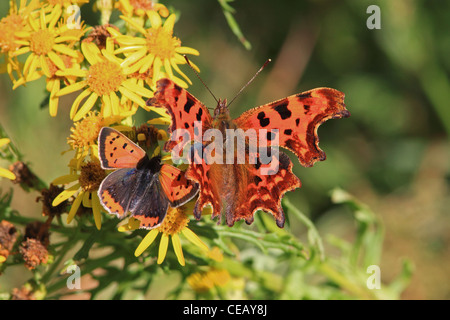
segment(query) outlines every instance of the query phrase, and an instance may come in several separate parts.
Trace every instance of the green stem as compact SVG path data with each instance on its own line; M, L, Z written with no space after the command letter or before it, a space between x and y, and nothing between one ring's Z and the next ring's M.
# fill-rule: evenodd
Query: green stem
M375 297L367 291L362 288L349 280L348 278L344 276L335 269L329 264L326 261L319 264L318 269L321 273L325 275L328 279L335 283L340 287L348 292L361 299L372 299Z
M318 231L312 221L308 218L290 202L288 198L284 198L283 203L287 208L289 213L291 213L307 227L308 231L308 239L312 246L316 247L318 251L320 259L322 262L325 258L324 248L323 243Z

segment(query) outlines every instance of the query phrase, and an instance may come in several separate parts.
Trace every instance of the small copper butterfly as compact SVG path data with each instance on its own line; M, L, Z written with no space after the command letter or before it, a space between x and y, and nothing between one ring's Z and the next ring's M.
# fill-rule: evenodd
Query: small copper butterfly
M122 218L130 211L132 216L140 221L140 228L151 229L160 225L165 217L169 206L178 207L193 198L198 193L198 184L186 179L183 171L168 164L161 164L161 156L149 158L144 150L119 131L109 127L103 127L98 136L99 156L102 168L108 170L117 169L109 174L102 182L97 193L101 203L108 212Z

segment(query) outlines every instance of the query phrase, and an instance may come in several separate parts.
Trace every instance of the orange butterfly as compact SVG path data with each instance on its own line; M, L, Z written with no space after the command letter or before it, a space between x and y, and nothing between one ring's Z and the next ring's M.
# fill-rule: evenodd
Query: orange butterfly
M319 88L290 96L256 108L251 109L235 119L231 118L226 100L219 100L213 117L202 103L188 92L169 79L162 79L157 82L157 89L153 97L147 101L147 105L165 108L172 120L168 130L172 138L165 144L165 151L170 151L179 145L181 138L173 133L179 129L187 131L191 138L199 135L196 123L200 122L203 130L214 129L220 131L225 142L228 129L256 130L258 141L264 138L268 147L273 147L272 143L273 132L277 132L277 146L288 149L296 155L303 166L310 167L317 161L325 160L325 154L318 146L319 141L317 131L319 125L329 119L351 116L344 104L344 93L330 88ZM191 162L186 174L187 178L198 183L200 188L199 196L194 209L194 216L199 219L203 208L209 204L213 208L212 218L225 213L227 225L232 226L236 220L244 219L249 225L253 221L255 212L260 209L272 213L278 226L283 227L285 219L281 203L284 193L301 186L300 180L292 172L292 163L286 154L279 152L278 159L274 159L278 170L271 175L262 175L260 170L262 165L261 155L256 152L256 163L250 163L250 154L246 155L247 163L208 163L204 158L200 161ZM203 139L201 148L194 148L194 152L208 148L212 143L217 144L217 140ZM252 146L247 144L246 151ZM220 155L226 153L219 150ZM234 156L238 157L237 151Z
M98 136L99 156L102 168L107 170L116 169L103 180L97 192L101 203L108 212L122 218L130 211L132 216L140 221L140 228L151 229L160 225L165 217L169 206L178 207L193 198L198 193L198 185L186 179L183 171L168 164L161 164L161 157L157 156L150 159L144 150L117 130L107 127L103 127Z

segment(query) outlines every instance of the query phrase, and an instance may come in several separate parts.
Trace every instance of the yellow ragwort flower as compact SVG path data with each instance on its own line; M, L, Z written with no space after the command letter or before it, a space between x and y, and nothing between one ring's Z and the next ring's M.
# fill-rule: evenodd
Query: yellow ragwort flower
M169 207L167 214L162 224L157 228L153 229L147 233L135 251L135 257L140 256L154 241L161 232L157 262L159 265L163 262L166 256L169 242L169 238L171 236L173 248L179 263L183 266L185 265L185 261L182 249L181 242L179 235L180 233L195 245L205 252L209 252L209 248L207 246L192 230L187 227L189 220L188 216L186 215L184 206L176 208ZM137 229L139 226L139 221L131 217L128 223L120 228L119 231L127 231Z
M9 170L4 168L1 168L0 166L0 177L3 177L11 180L15 180L16 178L15 174ZM10 139L6 138L0 138L0 148L10 143Z
M44 7L34 14L30 14L29 19L26 21L31 29L14 33L20 39L15 42L22 46L12 54L16 56L30 53L24 64L23 71L24 78L15 83L14 88L27 82L35 80L44 75L51 78L50 66L48 61L50 61L62 70L66 68L64 62L58 54L63 54L75 58L79 58L78 52L70 48L74 41L78 41L82 34L78 33L79 37L72 35L63 35L67 29L67 25L56 26L61 17L62 9L60 5L55 5L48 14L48 7Z
M59 75L70 76L77 76L83 79L68 86L60 90L56 96L61 96L81 90L83 90L73 102L70 113L70 118L75 121L82 119L94 106L100 97L101 105L100 113L103 117L116 116L121 115L121 105L127 105L128 102L135 103L148 111L146 104L142 97L149 97L153 96L153 92L146 88L137 84L134 80L127 78L133 72L128 68L124 67L121 59L114 55L114 43L112 38L107 38L105 49L100 50L94 42L82 42L81 49L84 56L91 66L86 70L80 70L68 69L58 73ZM86 98L85 102L81 105L81 102Z
M15 0L10 0L10 9L8 15L0 20L0 53L4 54L5 63L2 67L2 72L7 72L12 82L14 83L22 78L20 64L16 57L12 54L22 46L15 42L20 39L16 35L17 32L22 32L27 30L27 21L29 14L39 6L39 0L33 0L27 5L28 0L21 0L18 8L17 4ZM15 79L14 72L18 73L19 79Z
M212 268L204 272L197 272L192 274L188 276L187 281L191 288L195 290L196 292L201 293L207 292L215 287L223 287L230 281L231 277L227 270L221 269Z
M101 214L102 206L98 197L97 191L101 183L106 176L106 172L101 167L99 162L95 161L90 161L83 165L82 165L79 173L73 168L77 165L71 164L73 172L55 179L51 184L58 185L66 185L73 184L63 191L53 200L52 205L57 206L62 202L76 195L67 218L67 223L71 223L77 212L81 204L87 208L92 208L93 212L94 220L96 226L100 231L101 225Z
M73 127L69 130L73 133L67 138L68 145L69 144L72 150L75 150L75 159L79 159L79 161L83 161L86 156L98 158L98 147L97 143L98 135L102 127L109 126L114 123L118 123L123 118L119 116L105 118L96 112L90 111L82 120L75 122Z
M133 72L145 73L152 70L152 75L153 85L158 80L167 76L179 85L183 87L187 87L187 83L175 76L172 69L173 69L179 74L191 85L190 79L180 70L178 65L187 63L183 55L186 54L199 55L198 50L185 46L181 46L181 42L178 38L173 36L173 29L176 17L173 13L163 23L160 15L153 11L147 13L151 24L151 28L146 29L136 23L131 18L124 16L120 17L139 31L143 37L135 37L127 35L123 35L115 29L108 28L109 32L119 44L120 48L115 51L116 54L123 53L126 57L122 64L124 67L128 67ZM198 71L198 67L195 64L191 63L194 68Z

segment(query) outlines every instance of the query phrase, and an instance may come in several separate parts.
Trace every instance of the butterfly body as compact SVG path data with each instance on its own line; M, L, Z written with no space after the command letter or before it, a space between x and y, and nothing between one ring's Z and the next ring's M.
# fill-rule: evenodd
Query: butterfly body
M176 207L185 203L197 194L198 186L185 178L183 172L172 166L165 164L161 164L161 156L150 157L136 144L115 129L103 127L99 135L99 158L104 169L116 169L103 180L97 192L101 203L108 212L122 218L126 216L129 211L133 217L140 221L140 228L150 229L159 226L163 221L168 209L169 205Z
M202 209L209 204L213 208L212 218L224 214L228 225L232 226L236 220L244 219L249 225L253 221L255 211L260 210L270 212L274 217L278 226L283 227L285 219L281 205L281 199L285 192L301 187L300 181L292 172L292 163L287 155L282 152L276 153L278 147L286 148L294 153L302 165L306 167L311 166L317 161L325 160L325 154L318 146L319 139L317 133L318 126L328 119L347 117L351 114L345 109L344 94L335 89L319 88L293 95L247 111L234 120L230 116L226 99L220 100L212 117L204 105L188 92L168 79L162 79L157 82L157 92L146 104L165 108L173 120L169 128L169 134L182 127L193 137L198 136L199 132L195 127L195 122L201 122L203 131L202 150L206 150L215 144L220 152L221 147L216 140L204 138L208 129L215 129L221 132L223 138L222 142L227 142L229 129L252 133L256 140L245 139L245 155L241 150L231 149L233 161L219 163L210 161L199 153L192 160L186 173L187 178L198 183L200 187L199 197L194 208L194 217L200 218ZM268 154L272 154L272 163L263 162L263 155L260 149L251 148L256 144L260 147L267 147ZM181 141L172 135L164 147L166 151L171 151ZM240 155L245 157L245 163L236 161ZM222 143L222 155L224 161L225 149L226 143ZM276 170L271 170L273 164Z

